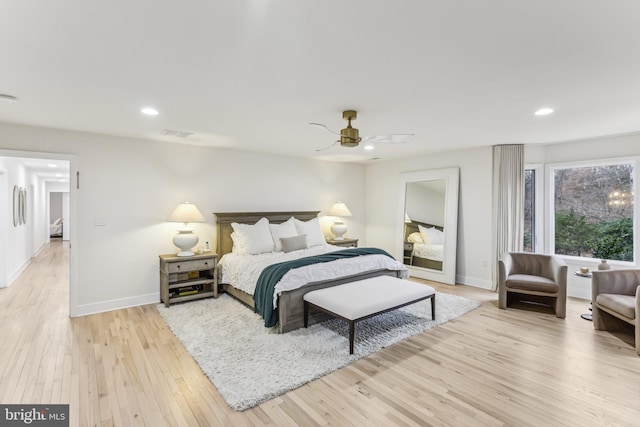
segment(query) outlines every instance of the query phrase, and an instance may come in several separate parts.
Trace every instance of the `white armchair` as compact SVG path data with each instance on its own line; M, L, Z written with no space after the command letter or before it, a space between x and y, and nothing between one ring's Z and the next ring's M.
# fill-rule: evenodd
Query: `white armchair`
M499 261L499 275L498 279L499 297L499 308L506 309L512 299L525 299L532 301L551 304L558 318L565 318L566 308L567 274L568 267L564 261L557 256L524 252L522 253L507 253Z
M635 345L636 353L640 356L640 269L635 269L622 270L594 271L592 275L592 303L593 325L596 330L611 331L630 329L629 324L635 328Z

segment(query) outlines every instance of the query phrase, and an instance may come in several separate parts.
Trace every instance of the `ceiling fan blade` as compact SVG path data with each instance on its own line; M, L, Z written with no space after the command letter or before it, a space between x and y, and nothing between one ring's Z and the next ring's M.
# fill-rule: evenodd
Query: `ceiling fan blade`
M335 145L340 142L339 140L334 142L333 143L326 147L321 149L317 149L314 151L318 152L325 151L329 149Z
M371 143L404 143L408 142L409 138L415 134L382 134L380 135L374 135L366 136L362 138L362 142Z
M328 131L333 134L337 135L341 135L340 134L332 130L325 125L320 123L309 123L309 125L310 125L326 129Z

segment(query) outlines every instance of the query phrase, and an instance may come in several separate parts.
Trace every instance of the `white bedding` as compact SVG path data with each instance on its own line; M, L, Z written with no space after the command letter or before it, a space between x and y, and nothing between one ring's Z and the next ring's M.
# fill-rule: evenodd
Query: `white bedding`
M408 271L402 263L384 255L365 255L357 257L310 265L290 270L283 277L276 285L274 295L274 308L277 307L277 298L282 292L299 288L308 283L344 277L372 270L385 269L400 271L403 278L408 277ZM263 269L269 265L277 263L339 250L343 250L346 248L329 245L323 245L288 253L276 252L256 255L229 253L223 256L219 263L222 273L222 283L227 283L240 290L253 295L258 278Z
M414 243L413 246L413 256L416 257L428 259L436 261L443 261L443 251L444 245L440 244Z

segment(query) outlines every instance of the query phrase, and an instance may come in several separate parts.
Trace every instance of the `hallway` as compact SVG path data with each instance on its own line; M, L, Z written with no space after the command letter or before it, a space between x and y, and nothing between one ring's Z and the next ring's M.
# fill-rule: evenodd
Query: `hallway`
M69 276L68 242L60 240L47 245L10 287L0 289L0 335L3 339L0 349L0 359L3 363L0 367L0 403L57 403L68 402L72 364L70 349L72 338L68 308Z

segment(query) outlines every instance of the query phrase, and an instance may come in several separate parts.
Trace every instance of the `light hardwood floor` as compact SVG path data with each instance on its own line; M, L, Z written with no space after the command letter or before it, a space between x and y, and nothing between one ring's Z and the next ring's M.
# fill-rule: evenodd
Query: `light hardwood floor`
M68 319L68 250L65 243L55 242L45 249L10 288L0 289L0 403L70 403L71 425L163 426L168 425L201 426L305 425L364 426L380 425L521 426L640 426L640 360L633 348L633 335L595 332L591 323L578 317L588 309L588 302L569 298L566 319L558 319L547 309L529 308L498 310L496 293L465 286L436 285L436 289L483 301L480 309L379 352L291 392L244 412L233 412L164 323L153 305L127 309L73 319Z

